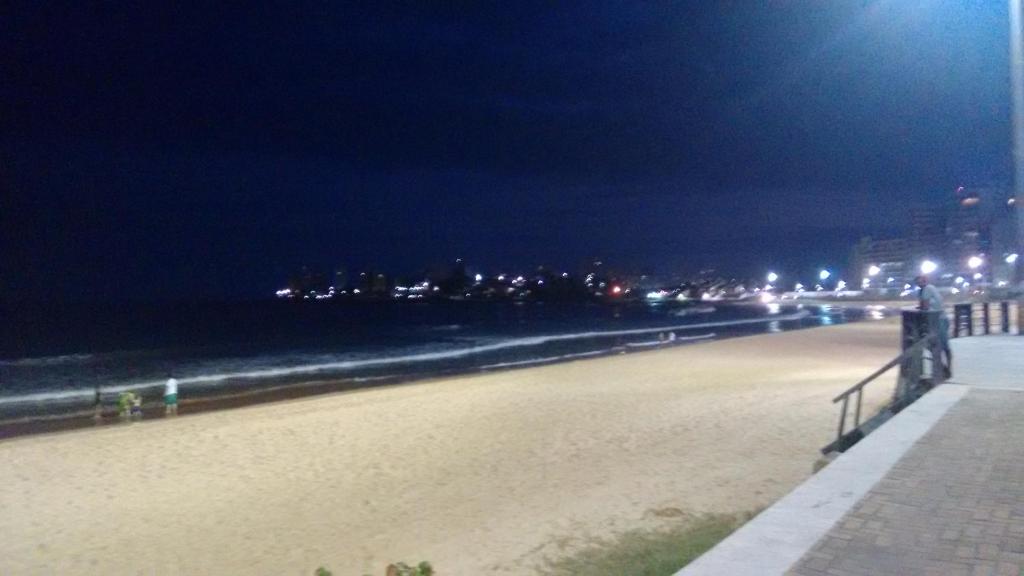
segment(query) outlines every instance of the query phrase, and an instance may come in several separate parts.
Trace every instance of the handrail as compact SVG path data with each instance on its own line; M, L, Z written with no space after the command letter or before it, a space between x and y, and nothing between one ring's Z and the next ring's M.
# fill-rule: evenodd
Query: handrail
M920 340L914 344L881 368L847 390L835 397L832 402L836 403L846 397L857 391L886 372L902 362L908 356L917 352L917 348L922 348L936 337L933 335Z
M853 431L858 430L861 424L860 420L864 387L889 370L905 361L909 357L921 353L925 347L933 343L938 339L938 335L933 332L910 346L899 355L869 376L834 398L833 403L843 401L836 440L821 450L826 454L834 449L843 451L844 436L850 396L857 393Z

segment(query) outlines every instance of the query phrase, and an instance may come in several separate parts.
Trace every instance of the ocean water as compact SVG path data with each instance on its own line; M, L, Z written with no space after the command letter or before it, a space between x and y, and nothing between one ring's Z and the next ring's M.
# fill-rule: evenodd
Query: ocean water
M66 411L91 405L95 387L99 385L106 400L125 390L138 390L148 397L158 397L169 374L180 380L180 396L227 393L327 379L349 380L354 384L464 372L503 369L672 345L685 345L722 338L811 327L880 317L880 313L856 307L800 304L656 303L428 302L272 302L241 303L26 306L3 308L3 331L0 335L0 418Z

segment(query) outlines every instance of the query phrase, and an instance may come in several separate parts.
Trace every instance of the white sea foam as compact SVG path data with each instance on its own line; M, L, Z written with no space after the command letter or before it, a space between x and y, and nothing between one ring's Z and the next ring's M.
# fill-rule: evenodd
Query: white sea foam
M49 366L87 361L95 357L91 354L81 353L56 356L40 357L33 357L5 360L0 360L0 366L24 367L41 366Z
M626 343L625 347L636 348L650 347L662 345L670 345L685 342L710 339L716 337L717 333L710 333L706 334L680 338L676 338L672 340L655 340L643 342L631 343Z
M639 335L673 331L677 332L691 330L800 320L811 315L805 310L784 316L721 321L635 329L596 331L536 336L504 340L486 344L451 350L418 353L401 356L381 357L310 364L305 365L211 374L178 378L179 389L214 386L229 380L249 380L313 374L324 372L342 372L363 368L457 359L494 351L541 345L546 343L586 339ZM14 396L0 397L0 405L8 404L91 397L94 393L91 389L42 392ZM164 380L156 380L107 386L102 387L104 393L117 393L132 390L162 389Z
M713 306L696 306L694 307L687 307L681 308L672 312L674 316L684 317L699 314L710 314L716 312L717 308Z
M540 358L517 361L504 362L486 365L480 367L481 370L488 370L513 367L517 367L562 361L572 359L597 356L606 354L611 350L598 350L593 351Z
M573 359L597 356L622 349L620 348L611 348L608 349L540 358L491 364L482 366L479 369L484 370L542 364ZM681 338L671 341L662 341L658 340L654 341L637 343L626 343L624 347L645 347L659 345L668 345L686 342L711 339L715 337L716 333L710 333L702 335Z

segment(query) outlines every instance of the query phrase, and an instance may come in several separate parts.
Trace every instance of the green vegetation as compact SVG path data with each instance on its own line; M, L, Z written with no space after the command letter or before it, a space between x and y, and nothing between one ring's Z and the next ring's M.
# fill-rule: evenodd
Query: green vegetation
M424 561L413 567L401 562L394 565L396 576L433 576L434 572L432 567L428 562Z
M434 570L429 562L424 561L415 566L410 566L402 562L388 566L386 576L434 576ZM315 571L314 576L333 576L332 572L321 566Z
M738 516L726 515L712 515L687 519L679 525L663 531L630 531L613 540L600 540L567 557L549 562L541 571L546 576L566 576L584 574L591 576L670 576L733 532L737 528L755 515L751 513Z

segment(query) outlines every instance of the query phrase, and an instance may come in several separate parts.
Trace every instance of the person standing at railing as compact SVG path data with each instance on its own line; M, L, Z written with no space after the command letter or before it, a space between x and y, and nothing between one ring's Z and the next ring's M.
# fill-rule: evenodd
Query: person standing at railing
M949 341L949 331L950 327L949 320L944 307L941 295L936 287L930 284L927 276L923 275L917 277L916 282L919 289L919 304L918 309L924 311L938 311L938 338L946 359L944 365L945 378L951 378L952 356Z

